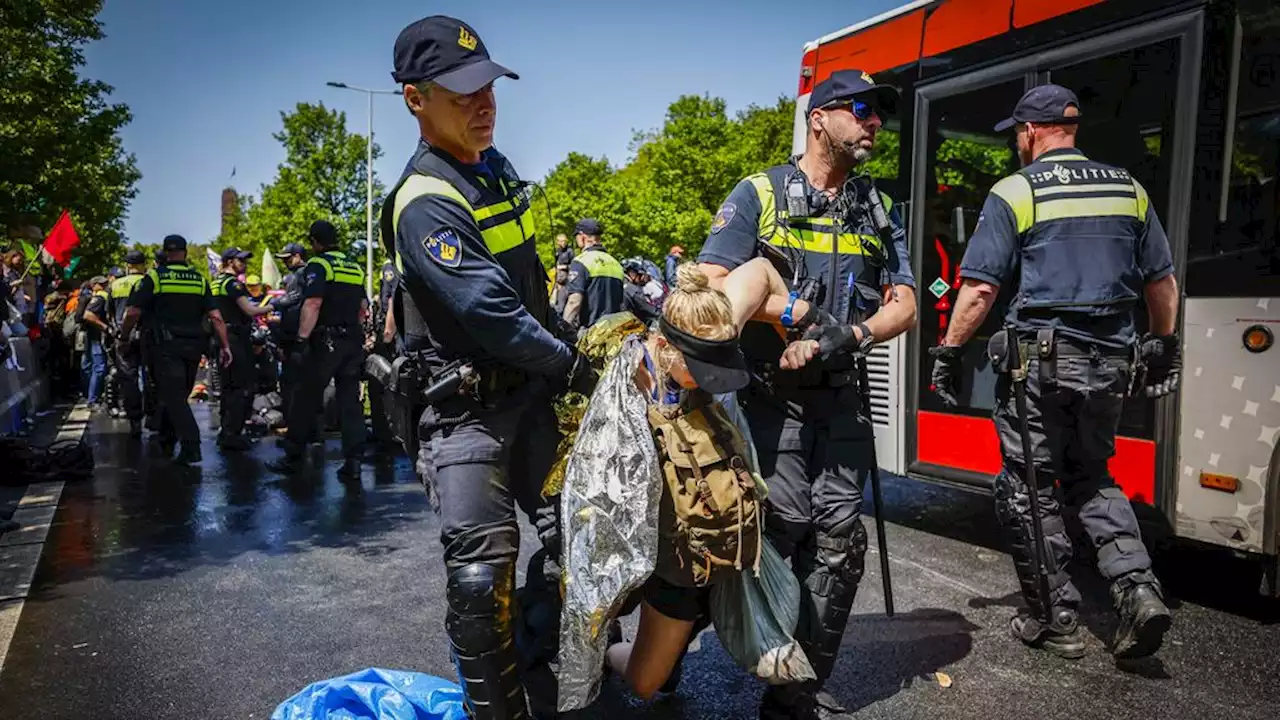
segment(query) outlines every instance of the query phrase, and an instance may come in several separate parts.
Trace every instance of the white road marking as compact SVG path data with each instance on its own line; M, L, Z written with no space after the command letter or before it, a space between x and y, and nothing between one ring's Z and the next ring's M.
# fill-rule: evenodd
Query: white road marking
M14 513L13 519L23 524L20 529L6 534L0 540L0 560L8 558L19 560L23 565L17 569L17 577L22 579L13 585L13 589L0 588L0 672L2 670L24 606L64 485L61 480L30 485ZM91 412L85 403L79 402L67 415L54 441L82 440L88 429Z

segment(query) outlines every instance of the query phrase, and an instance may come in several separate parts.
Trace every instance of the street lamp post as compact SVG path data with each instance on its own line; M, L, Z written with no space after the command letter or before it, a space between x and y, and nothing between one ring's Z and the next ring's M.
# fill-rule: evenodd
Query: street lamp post
M375 243L373 231L373 158L372 152L373 140L373 96L377 94L400 95L400 91L370 89L353 86L339 82L327 82L326 85L334 88L351 90L366 93L368 102L367 172L366 177L366 294L372 298L372 286L374 247Z

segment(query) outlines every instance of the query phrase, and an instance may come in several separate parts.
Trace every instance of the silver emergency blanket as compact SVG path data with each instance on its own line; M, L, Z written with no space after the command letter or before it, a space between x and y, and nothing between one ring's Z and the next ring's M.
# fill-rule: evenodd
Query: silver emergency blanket
M561 501L564 547L564 600L560 628L559 709L562 713L587 707L598 694L607 643L606 624L629 594L641 586L655 568L658 544L658 519L663 484L657 452L647 417L647 401L633 379L643 357L643 344L635 337L626 341L618 355L607 365L587 408L565 472Z

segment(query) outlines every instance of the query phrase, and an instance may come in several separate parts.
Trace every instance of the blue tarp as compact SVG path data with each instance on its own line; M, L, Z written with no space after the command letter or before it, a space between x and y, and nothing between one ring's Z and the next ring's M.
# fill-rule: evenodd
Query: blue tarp
M313 683L278 706L270 720L466 720L462 691L457 684L437 677L413 672L371 668L338 678Z

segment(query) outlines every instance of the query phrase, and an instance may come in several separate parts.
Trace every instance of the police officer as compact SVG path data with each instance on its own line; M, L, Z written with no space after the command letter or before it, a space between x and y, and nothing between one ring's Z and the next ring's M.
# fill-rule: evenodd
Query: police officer
M994 414L1005 464L995 480L996 512L1010 542L1015 566L1030 613L1021 612L1011 621L1014 635L1027 644L1067 658L1081 658L1085 648L1075 612L1081 596L1065 572L1072 550L1053 483L1059 480L1064 501L1076 509L1096 553L1098 571L1112 583L1112 597L1121 618L1112 652L1123 659L1154 654L1171 622L1132 508L1106 469L1133 369L1130 362L1137 340L1134 311L1142 298L1147 302L1150 333L1141 344L1150 398L1175 390L1180 372L1179 344L1174 332L1179 297L1168 241L1144 188L1127 171L1090 160L1074 146L1082 107L1070 89L1048 84L1028 91L996 131L1016 128L1018 152L1024 168L993 186L958 271L963 280L944 345L934 348L933 386L945 403L956 404L962 345L973 336L1004 288L1013 299L1006 314L1025 362L1028 423L1047 550L1049 607L1042 605L1035 565L1020 420L1008 375L1000 377Z
M225 324L232 353L242 361L218 369L221 376L220 423L217 446L226 451L245 451L252 445L242 432L251 408L255 378L255 368L253 360L252 327L253 318L274 311L271 305L261 306L252 298L246 285L239 278L247 270L247 261L253 253L232 247L221 252L222 269L218 277L212 283L212 293Z
M555 712L556 682L550 667L557 646L559 602L557 503L544 500L540 492L560 438L551 404L552 393L568 386L589 394L595 378L587 362L552 334L546 271L536 252L533 219L525 189L508 160L491 145L496 115L493 82L516 74L490 60L486 47L471 26L446 16L431 16L407 26L395 41L393 78L403 85L403 98L418 124L421 140L405 172L383 206L382 227L402 275L394 306L400 339L423 368L424 384L451 383L469 368L471 380L461 392L441 395L420 417L418 469L438 511L447 577L446 629L472 718L527 718L522 678L535 716ZM520 534L515 515L516 502L532 518L544 547L532 557L517 617L513 592Z
M102 384L102 400L111 418L119 418L124 416L121 396L119 392L119 367L114 353L115 339L119 327L116 322L112 298L116 283L125 276L125 271L119 267L112 267L107 274L104 289L106 295L105 312L102 317L110 331L102 340L103 355L106 365L106 371Z
M624 278L621 264L604 250L601 238L603 233L600 225L595 219L582 219L575 225L575 239L581 251L570 263L566 288L568 298L563 314L564 321L572 328L588 328L603 316L618 312L622 309L624 293Z
M785 306L767 305L743 330L741 343L758 379L740 395L769 489L765 531L806 588L798 637L817 674L816 682L769 688L762 701L760 718L843 717L844 708L821 688L832 671L864 565L867 537L861 518L862 491L874 458L874 437L868 409L860 406L855 354L898 335L914 325L916 301L902 224L891 200L856 171L871 155L883 118L895 108L898 92L858 70L838 71L814 88L808 107L804 155L741 180L719 209L698 261L714 282L722 282L726 273L760 255L783 267L792 292ZM779 325L804 338L786 346L777 331ZM804 317L796 317L795 300L812 303Z
M630 312L647 325L657 320L661 315L660 310L649 300L644 291L646 276L644 267L636 258L623 260L622 265L627 278L624 287L624 298L623 309Z
M276 472L291 473L301 470L304 447L316 436L325 389L332 380L335 385L335 399L339 407L344 462L338 473L345 479L358 479L365 431L360 395L364 355L361 319L368 310L364 287L364 272L361 264L351 260L340 250L337 229L328 221L316 220L308 231L313 253L305 268L303 280L303 302L296 339L290 349L290 362L294 369L304 369L297 378L283 459L269 465Z
M116 391L122 406L122 416L129 420L131 437L140 437L142 429L143 408L140 381L140 357L136 327L132 337L118 334L113 352L116 362ZM126 274L113 282L110 289L109 310L116 328L122 327L130 296L146 272L145 257L141 251L134 249L125 254Z
M219 341L219 359L224 368L236 361L251 362L249 358L236 358L231 351L225 323L215 304L208 282L193 268L186 263L187 242L181 235L169 235L161 242L166 261L144 275L131 295L120 334L128 338L142 315L148 316L146 327L150 335L149 350L156 377L156 390L160 406L158 427L159 447L164 457L171 457L176 442L181 441L181 450L174 461L183 465L200 462L199 429L188 403L201 357L206 347L203 319L208 319Z
M396 338L396 324L395 315L391 307L399 282L400 275L394 263L388 260L381 268L378 305L372 325L374 333L371 345L371 352L392 361L398 354ZM394 447L398 445L396 441L385 402L384 390L375 383L369 383L368 388L373 434L375 442L385 447Z
M296 340L304 298L303 293L307 252L301 243L289 242L274 256L284 262L290 272L282 278L283 295L276 300L275 308L280 314L276 328L276 341L279 348L284 349L280 385L283 404L282 410L287 423L292 416L291 412L293 393L300 370L291 364L292 354L286 352Z

